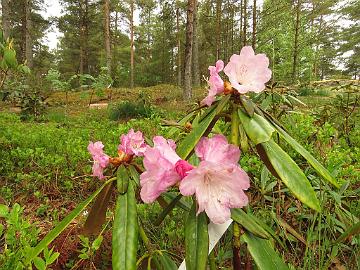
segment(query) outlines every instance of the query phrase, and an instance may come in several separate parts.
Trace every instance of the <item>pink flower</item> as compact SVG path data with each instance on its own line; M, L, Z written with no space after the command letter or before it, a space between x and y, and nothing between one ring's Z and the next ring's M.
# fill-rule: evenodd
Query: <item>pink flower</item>
M224 69L224 73L227 75L232 86L234 88L240 93L242 94L246 93L250 91L258 93L265 89L265 83L269 81L271 77L271 70L268 68L269 64L269 60L265 54L255 54L251 46L244 46L241 51L239 56L235 54L231 56L230 61Z
M176 172L175 167L176 163L182 159L175 153L176 145L173 140L167 140L159 135L153 138L154 147L150 147L148 146L144 154L144 162L145 172L142 173L140 177L141 190L140 195L144 202L149 203L155 201L160 194L166 191L170 187L177 183L181 179L180 175Z
M136 132L135 133L133 129L130 129L127 135L123 134L120 139L121 140L121 144L119 145L118 149L122 151L126 154L130 155L143 156L146 149L146 145L143 136L142 132L138 131Z
M188 172L194 168L191 164L184 160L180 160L176 162L175 166L175 170L179 175L181 178L182 179L186 176Z
M92 157L94 161L92 169L93 175L93 176L97 176L100 179L104 179L103 170L108 166L109 162L109 156L106 155L103 151L104 146L101 141L98 141L94 143L90 142L88 146L88 150L92 156Z
M237 163L240 157L240 150L236 146L228 144L226 138L222 135L216 135L212 138L202 138L194 151L201 161L198 167L189 171L185 177L180 183L180 191L182 195L187 196L195 194L198 202L198 213L205 211L208 216L213 223L220 224L230 219L231 213L229 208L240 208L248 204L248 199L244 191L249 188L250 184L249 178Z
M205 105L210 106L215 100L215 96L218 94L222 93L224 90L224 83L218 73L222 71L224 67L224 63L221 59L216 62L216 66L209 66L210 76L208 83L209 85L209 91L208 96L201 101L202 104L207 104Z

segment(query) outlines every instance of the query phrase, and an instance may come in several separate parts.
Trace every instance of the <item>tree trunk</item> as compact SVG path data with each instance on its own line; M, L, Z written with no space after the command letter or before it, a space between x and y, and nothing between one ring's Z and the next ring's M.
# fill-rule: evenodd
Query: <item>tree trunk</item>
M31 9L32 1L30 0L26 0L25 13L26 11L25 17L26 15L26 30L25 43L26 41L25 50L25 55L28 67L31 68L33 67L33 53L32 49L33 45L32 34L32 26L31 13Z
M104 0L104 31L105 37L104 42L105 40L106 61L106 65L108 70L108 73L111 77L111 56L110 37L110 4L109 0Z
M7 39L10 35L10 8L9 4L10 0L1 0L2 10L2 25L4 38Z
M194 7L194 11L193 36L193 50L192 54L193 70L193 78L194 86L200 86L200 82L199 63L199 43L198 32L199 34L198 28L199 24L198 23L198 14L197 16L199 3L198 1Z
M112 54L113 59L113 63L114 61L116 66L117 56L117 52L116 47L117 49L118 32L118 21L119 13L117 9L115 12L115 15L114 28L113 33L112 46L113 56Z
M256 0L253 0L253 15L252 13L253 17L252 38L252 45L254 52L256 48L256 34L257 18L257 7Z
M180 11L179 7L177 7L176 12L176 19L177 37L177 66L178 64L177 71L177 82L178 86L181 86L181 68L182 64L181 59L181 45L180 28L179 20L180 16Z
M79 48L80 53L79 54L79 74L83 74L87 72L88 70L87 49L87 37L88 33L87 20L88 4L88 0L81 0L79 3L79 31L80 31L79 35L79 39L80 43Z
M294 44L293 55L292 74L292 82L296 82L295 81L297 78L297 74L298 56L298 52L299 40L298 42L299 37L300 19L301 0L297 0L296 7L296 16L295 27Z
M243 6L244 4L243 9L243 46L246 46L247 42L247 0L243 0Z
M185 66L184 83L183 98L186 100L190 100L192 96L192 84L191 86L192 78L192 71L191 73L192 65L192 55L193 35L193 31L194 13L194 9L197 1L195 0L188 0L187 9L187 15L186 34L185 55Z
M220 57L220 40L221 28L221 24L222 0L217 0L216 3L216 59L217 61Z
M131 47L130 56L131 73L130 84L131 89L135 88L134 87L134 1L132 0L130 0L130 43Z
M240 38L239 37L240 50L239 50L240 52L243 46L243 36L242 38L243 32L243 0L241 0L240 3L240 30L239 28Z

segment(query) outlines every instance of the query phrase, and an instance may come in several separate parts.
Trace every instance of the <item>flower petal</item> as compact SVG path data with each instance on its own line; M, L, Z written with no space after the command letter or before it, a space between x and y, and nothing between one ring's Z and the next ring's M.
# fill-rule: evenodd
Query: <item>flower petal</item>
M221 135L216 135L211 138L202 137L195 149L196 155L202 160L210 161L216 163L218 162L223 163L237 163L240 157L240 151L238 147L234 145L229 144L225 136Z

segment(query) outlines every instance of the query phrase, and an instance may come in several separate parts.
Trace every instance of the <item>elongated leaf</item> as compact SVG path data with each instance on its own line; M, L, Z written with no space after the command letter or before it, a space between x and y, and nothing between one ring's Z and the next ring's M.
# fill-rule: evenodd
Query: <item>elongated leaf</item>
M230 95L227 95L219 102L213 111L202 120L196 128L192 128L194 129L188 134L177 148L177 152L179 156L183 159L185 159L190 156L191 153L196 145L200 139L205 133L214 119L216 115L222 111L228 102L230 98Z
M254 115L255 106L254 106L253 102L249 99L242 95L240 95L240 99L241 103L243 106L248 116L253 117Z
M193 205L189 213L185 226L185 247L186 255L185 259L186 263L186 270L205 270L207 265L207 259L209 247L209 238L208 231L207 218L205 212L203 212L196 216L196 201L194 201Z
M346 230L335 242L335 243L339 243L342 242L349 237L352 237L350 236L360 234L360 222L357 223Z
M273 176L279 179L280 179L279 175L278 175L270 161L268 157L262 144L259 144L255 146L260 158L263 162L268 170L272 173Z
M188 114L177 123L181 126L184 126L193 116L195 113L196 112L192 112ZM167 137L171 138L178 130L179 132L179 128L177 127L171 127L168 132L167 135Z
M113 231L112 242L112 266L114 270L136 270L136 257L138 246L138 224L136 206L136 201L135 194L132 183L130 183L127 191L124 195L119 194L117 200L115 212Z
M186 211L190 211L191 207L191 205L184 200L186 198L182 197L177 203L176 206L177 206ZM169 201L169 203L177 197L178 196L172 193L168 192L167 193L163 193L162 197L168 201Z
M270 162L282 181L297 198L302 202L311 208L315 210L320 212L320 205L314 190L311 185L304 173L286 152L272 140L261 144L263 147Z
M172 200L162 212L159 216L157 220L154 223L155 226L159 226L165 218L172 210L176 205L182 197L182 195L180 194Z
M95 201L89 213L84 226L83 230L83 234L85 235L89 235L93 234L94 235L99 233L101 229L101 226L105 223L106 217L106 213L110 200L114 185L114 182L111 182L100 192Z
M307 246L308 245L304 237L299 233L292 227L282 219L279 217L275 217L280 226L282 227L290 233L305 245Z
M242 225L245 229L249 231L255 235L262 238L266 238L266 239L270 238L270 234L265 230L253 219L251 215L249 215L244 211L241 209L232 209L231 212L231 218L238 223Z
M87 199L81 203L68 215L52 230L38 243L38 245L33 248L31 252L28 256L26 262L26 264L28 264L50 244L62 231L66 229L69 224L80 214L97 195L101 192L103 188L109 184L111 182L115 180L115 178L114 178L107 181Z
M239 144L239 121L240 123L239 117L237 112L237 108L233 108L233 111L231 117L231 128L230 139L230 143L238 146Z
M326 180L328 181L336 187L339 189L340 185L334 178L327 169L322 166L320 162L319 162L303 147L294 139L280 127L277 125L273 123L273 124L283 139L285 139L299 154L303 156L316 171L318 173Z
M247 244L248 249L256 264L260 270L282 270L289 269L280 256L276 253L271 244L269 240L262 239L255 236L250 233L246 232L242 237L242 238Z
M250 214L251 216L253 221L254 221L262 227L265 231L271 235L273 239L275 239L280 246L284 249L286 249L286 247L282 241L280 239L273 229L270 227L264 222L262 220L251 214ZM249 213L247 213L248 214L249 216Z
M132 165L128 167L129 171L128 172L133 181L135 181L136 185L138 185L139 187L140 183L140 178L139 173L134 166L133 167Z
M254 144L258 144L269 141L271 138L272 134L275 130L269 122L261 116L257 114L254 114L252 118L251 118L245 114L242 110L238 110L239 117L242 124L246 133L250 139Z
M129 184L130 179L129 174L126 167L122 164L123 165L120 165L117 171L117 188L120 194L125 194L127 191Z
M15 50L9 48L5 48L4 51L4 59L9 67L16 68L18 64L18 62L17 64L16 54Z
M163 254L159 255L156 257L160 263L161 266L163 270L177 270L178 268L176 264L166 253L161 253Z

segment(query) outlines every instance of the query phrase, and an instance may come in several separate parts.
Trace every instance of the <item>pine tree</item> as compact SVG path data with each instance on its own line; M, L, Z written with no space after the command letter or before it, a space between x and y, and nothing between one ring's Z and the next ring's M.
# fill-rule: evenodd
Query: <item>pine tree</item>
M184 85L183 96L185 100L190 100L192 96L192 84L191 86L192 78L192 58L193 36L193 31L194 15L194 11L197 0L188 0L187 15L186 34L185 55L185 66L184 81Z

